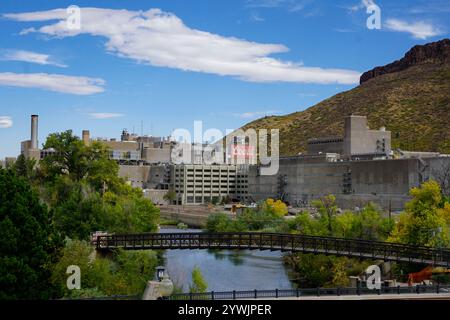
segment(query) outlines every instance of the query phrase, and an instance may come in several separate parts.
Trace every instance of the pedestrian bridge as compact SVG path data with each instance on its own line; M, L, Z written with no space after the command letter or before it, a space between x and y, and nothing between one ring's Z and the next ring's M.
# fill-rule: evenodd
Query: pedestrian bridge
M159 250L182 249L211 249L246 250L266 250L299 253L321 254L356 258L424 264L446 267L450 267L450 248L437 249L425 247L355 239L309 236L293 234L271 233L260 233L244 232L242 233L157 233L135 234L100 235L93 242L98 251L108 251L120 248L127 250L145 250L150 249Z

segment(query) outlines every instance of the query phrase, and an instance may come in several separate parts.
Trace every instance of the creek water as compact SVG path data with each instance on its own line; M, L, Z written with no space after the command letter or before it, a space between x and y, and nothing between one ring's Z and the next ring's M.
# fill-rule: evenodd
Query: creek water
M283 263L283 254L279 252L242 250L243 251L225 250L166 250L164 256L166 269L171 279L177 287L183 288L183 292L188 292L191 281L191 272L196 266L200 269L202 274L208 285L208 291L222 291L261 290L290 289L294 287L293 282L290 281L287 269ZM190 229L185 230L171 229L161 229L161 232L200 232L200 230Z

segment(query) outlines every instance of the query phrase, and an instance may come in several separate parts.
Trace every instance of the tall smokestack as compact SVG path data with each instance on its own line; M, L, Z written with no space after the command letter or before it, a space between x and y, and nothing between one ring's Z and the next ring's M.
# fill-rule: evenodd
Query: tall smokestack
M38 115L32 115L31 118L31 149L38 149Z
M90 131L88 130L83 130L82 133L82 140L85 146L89 146L90 144Z

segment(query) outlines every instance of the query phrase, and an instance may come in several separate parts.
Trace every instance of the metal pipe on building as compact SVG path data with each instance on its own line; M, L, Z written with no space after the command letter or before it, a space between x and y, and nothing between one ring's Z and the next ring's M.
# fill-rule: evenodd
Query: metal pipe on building
M32 115L31 118L31 149L38 149L38 115Z

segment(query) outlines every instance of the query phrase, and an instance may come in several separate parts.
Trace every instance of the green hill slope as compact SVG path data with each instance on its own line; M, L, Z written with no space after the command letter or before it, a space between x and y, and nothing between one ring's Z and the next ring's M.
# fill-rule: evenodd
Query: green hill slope
M306 151L306 142L309 138L326 136L343 135L343 117L349 114L364 115L368 117L369 126L375 129L383 126L392 131L393 147L405 150L450 152L450 40L446 39L441 41L423 46L417 46L407 53L404 58L389 65L376 68L364 74L361 79L362 84L354 89L335 95L304 111L294 113L283 116L273 116L260 119L245 125L243 129L253 128L280 129L280 151L282 155L293 155Z

